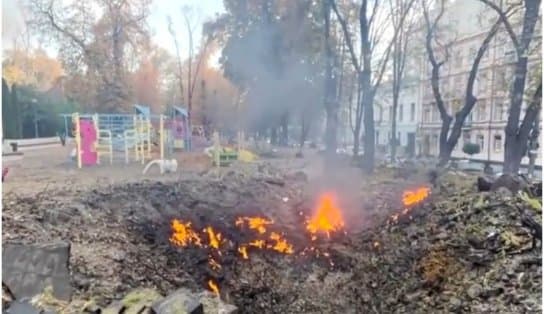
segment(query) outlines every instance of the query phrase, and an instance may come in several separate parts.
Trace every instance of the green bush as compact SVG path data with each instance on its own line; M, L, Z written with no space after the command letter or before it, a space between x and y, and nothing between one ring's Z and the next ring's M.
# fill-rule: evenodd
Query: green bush
M465 143L463 146L463 152L469 155L472 155L480 153L480 145L473 143Z

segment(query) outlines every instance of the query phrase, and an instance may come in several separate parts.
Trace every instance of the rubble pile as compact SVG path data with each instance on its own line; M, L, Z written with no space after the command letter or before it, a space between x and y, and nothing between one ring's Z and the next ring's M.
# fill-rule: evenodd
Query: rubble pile
M148 181L75 192L47 191L28 198L10 194L4 198L3 243L20 242L28 244L49 241L65 241L70 243L70 274L73 291L71 301L55 307L65 312L140 313L156 313L172 304L183 304L187 312L202 313L410 313L462 312L519 313L541 310L541 247L539 239L540 209L529 194L505 194L500 191L478 191L475 177L457 173L441 175L434 188L416 188L417 203L407 209L402 206L402 190L422 185L416 170L384 169L372 179L361 182L361 196L351 203L359 217L343 217L348 224L363 226L359 228L346 228L347 232L312 242L303 224L315 201L307 193L308 178L303 172L282 170L267 163L234 164L229 169L213 169L197 177L166 183ZM245 259L240 244L248 242L250 233L240 232L236 223L238 217L261 217L274 222L269 228L286 238L293 248L287 255L273 250L248 251ZM173 245L171 239L173 219L189 223L203 237L211 233L203 230L212 225L214 237L225 243L225 250L210 250L211 242L204 245Z
M541 261L542 253L541 245L535 246L535 239L539 237L524 221L528 219L541 226L541 206L532 206L526 197L502 192L477 192L476 178L457 173L442 180L440 194L435 193L429 202L414 212L413 219L382 229L369 230L360 235L352 245L366 248L366 252L373 252L362 257L354 264L351 277L345 280L345 292L354 289L361 295L361 302L353 304L353 308L364 310L373 309L377 312L414 313L448 312L469 313L524 313L541 312L541 292L542 286Z

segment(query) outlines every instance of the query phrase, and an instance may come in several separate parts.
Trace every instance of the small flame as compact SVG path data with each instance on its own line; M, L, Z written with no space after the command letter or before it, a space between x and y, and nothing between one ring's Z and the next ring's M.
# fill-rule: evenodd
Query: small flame
M281 253L290 254L294 253L293 247L292 245L288 243L285 239L282 239L281 235L278 234L274 232L273 231L270 235L270 239L276 242L275 243L274 245L269 245L268 247Z
M201 246L201 240L197 233L192 230L190 222L185 223L181 220L173 219L171 225L173 233L170 238L170 242L176 245L184 247L192 243L198 246Z
M403 204L406 206L410 206L419 203L428 197L430 190L430 188L426 187L422 187L412 191L405 191L403 194Z
M329 238L331 232L337 231L344 227L344 222L340 208L336 206L335 200L332 194L326 194L320 197L317 210L311 219L307 222L307 229L310 233L315 234L320 232L326 234ZM313 235L311 239L315 239L315 235Z
M246 246L242 246L238 248L238 252L241 253L243 259L248 259L247 247Z
M220 295L219 289L217 284L212 280L211 279L208 281L208 285L211 290L215 295L219 297Z
M214 231L212 227L209 226L205 228L205 231L208 233L209 241L210 246L216 249L218 249L221 241L221 234Z
M426 187L420 187L420 188L413 190L404 191L402 201L405 207L403 210L390 216L390 218L387 222L389 225L398 223L400 217L408 215L413 208L412 206L417 204L423 201L429 196L430 192L430 188ZM410 220L413 218L410 214L409 218Z
M250 241L249 245L261 249L265 247L265 241L263 240L255 240L251 242Z
M243 226L245 221L246 223L247 221L249 229L255 230L260 234L264 234L266 231L266 225L274 224L273 223L273 221L265 218L259 217L239 217L235 222L236 227L237 226Z

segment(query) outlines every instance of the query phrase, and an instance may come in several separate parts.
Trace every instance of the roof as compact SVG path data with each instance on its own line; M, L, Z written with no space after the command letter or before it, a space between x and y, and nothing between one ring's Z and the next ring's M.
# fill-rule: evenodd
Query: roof
M185 109L181 107L175 106L173 106L174 112L174 114L180 114L186 117L188 116L188 111Z
M140 114L146 116L144 117L149 117L151 113L150 110L150 108L148 106L134 105L135 110L137 114Z

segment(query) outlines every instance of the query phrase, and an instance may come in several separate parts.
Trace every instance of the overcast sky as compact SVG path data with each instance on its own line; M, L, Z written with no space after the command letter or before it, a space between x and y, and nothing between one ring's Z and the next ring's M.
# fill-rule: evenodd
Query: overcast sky
M224 12L223 0L154 0L151 7L151 14L148 20L151 29L153 42L160 46L175 54L175 47L171 37L168 31L167 16L171 15L179 40L182 56L187 57L188 53L188 37L185 24L183 24L181 8L187 6L192 8L191 18L196 29L194 31L194 41L196 46L200 41L202 22ZM24 23L24 19L20 5L24 0L2 0L2 45L3 49L10 48L14 37L21 33L25 28ZM49 54L55 55L55 50L52 48L47 49Z

